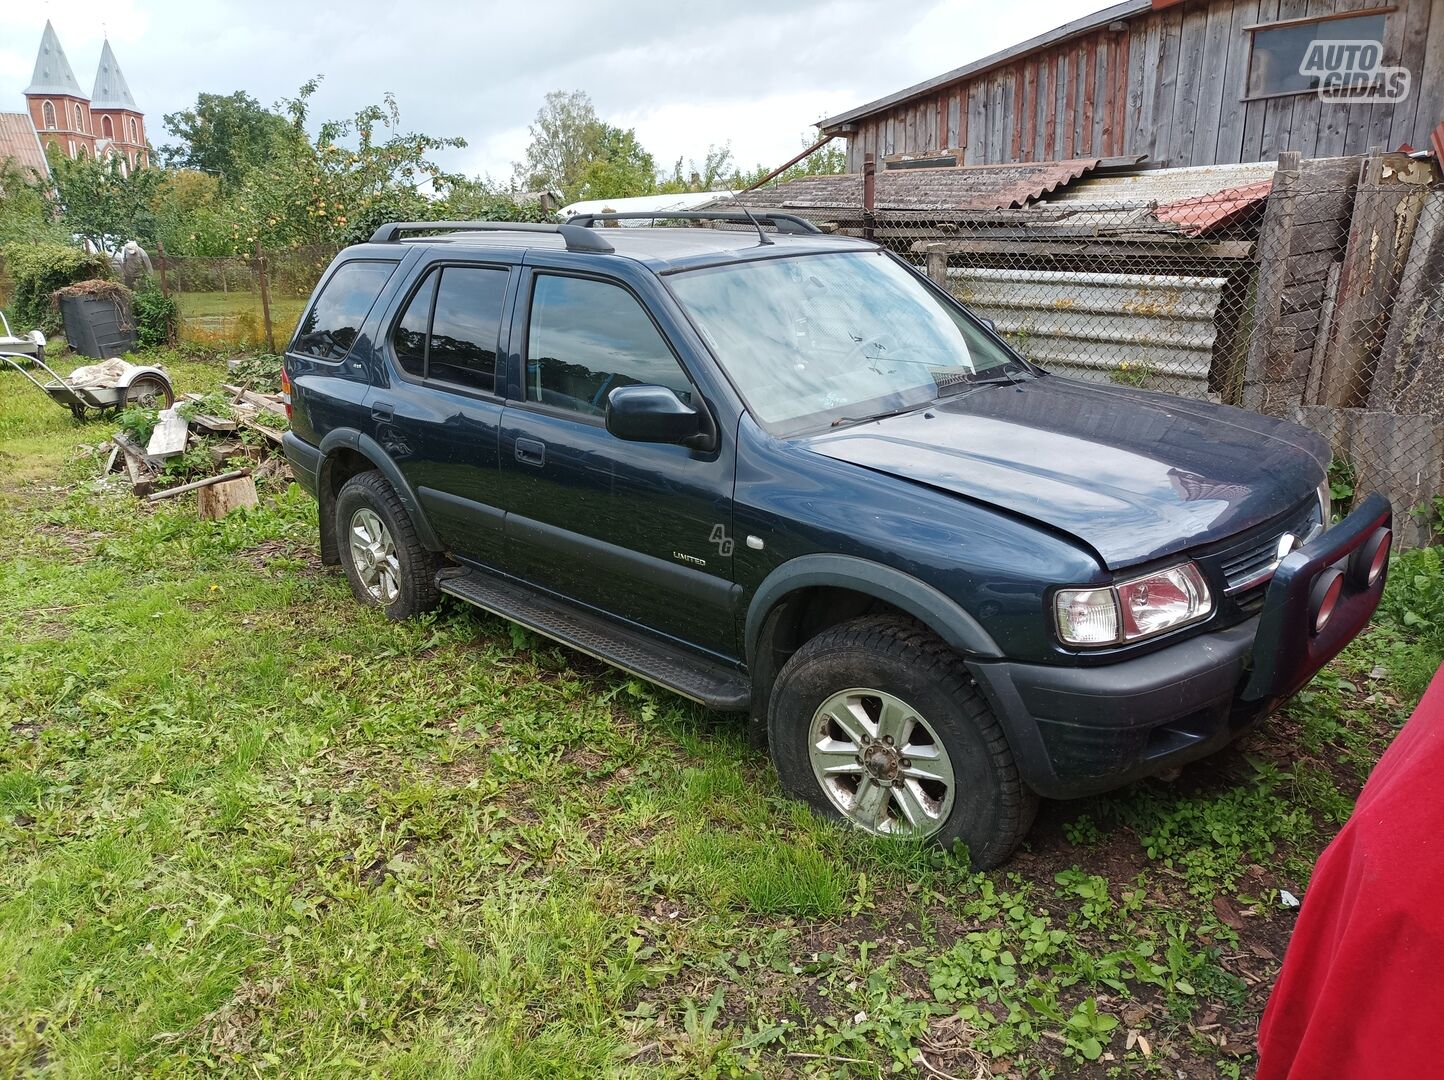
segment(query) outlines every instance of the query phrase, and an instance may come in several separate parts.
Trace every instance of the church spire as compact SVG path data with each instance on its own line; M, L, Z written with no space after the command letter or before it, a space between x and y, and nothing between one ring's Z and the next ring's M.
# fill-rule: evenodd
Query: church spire
M132 111L139 111L107 39L104 43L96 75L90 103L92 110L121 109Z
M83 99L85 96L76 79L51 23L47 20L44 30L30 85L23 92L27 95L63 95Z

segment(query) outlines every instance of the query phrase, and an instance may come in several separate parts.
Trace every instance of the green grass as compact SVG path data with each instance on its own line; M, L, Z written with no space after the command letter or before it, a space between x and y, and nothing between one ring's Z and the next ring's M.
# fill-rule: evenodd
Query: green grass
M0 374L0 930L0 1074L475 1077L858 1076L916 1072L915 1055L959 1076L999 1059L1027 1076L1247 1073L1255 1023L1295 915L1277 905L1278 888L1304 892L1310 866L1444 650L1425 556L1398 565L1382 619L1290 707L1217 761L1086 803L1047 807L1029 846L1005 871L974 875L947 852L839 832L781 796L765 755L748 746L738 725L461 606L399 626L353 604L341 575L316 564L313 505L293 487L264 486L259 511L206 524L183 498L151 507L93 479L104 425L80 425L13 374ZM222 365L165 356L179 389L209 391L224 378Z
M236 342L259 346L264 344L263 306L259 292L238 290L226 292L174 292L180 319L180 337L186 342L213 344ZM307 298L273 294L270 299L270 310L275 338L279 344L289 339L301 316Z

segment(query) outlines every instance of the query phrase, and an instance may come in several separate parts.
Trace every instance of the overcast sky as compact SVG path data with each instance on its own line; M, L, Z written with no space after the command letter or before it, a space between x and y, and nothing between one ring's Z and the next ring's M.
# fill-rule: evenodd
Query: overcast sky
M1098 0L935 0L931 2L831 0L741 0L692 8L680 3L561 0L498 4L393 4L361 0L322 6L261 0L8 0L0 5L0 111L20 111L46 17L52 20L78 81L90 92L105 28L156 146L168 141L162 114L186 108L201 91L227 94L240 88L268 106L317 73L326 77L313 101L315 118L347 116L391 90L398 97L404 129L465 138L469 146L439 156L445 168L506 181L528 142L527 131L546 91L584 89L607 122L636 129L642 143L666 169L680 156L699 160L709 144L730 143L739 165L779 164L797 151L817 120L913 84L1106 6Z

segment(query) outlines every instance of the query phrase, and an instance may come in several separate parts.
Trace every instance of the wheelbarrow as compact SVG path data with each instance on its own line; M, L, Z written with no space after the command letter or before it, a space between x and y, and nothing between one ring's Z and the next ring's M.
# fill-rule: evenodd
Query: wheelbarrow
M59 404L69 408L76 420L87 420L92 410L99 417L108 412L117 413L127 407L168 408L174 404L175 395L168 377L161 368L153 366L133 366L116 385L102 387L70 384L44 362L42 346L36 353L0 350L0 358L18 371L29 381ZM43 382L33 376L22 366L22 362L35 363L54 381Z

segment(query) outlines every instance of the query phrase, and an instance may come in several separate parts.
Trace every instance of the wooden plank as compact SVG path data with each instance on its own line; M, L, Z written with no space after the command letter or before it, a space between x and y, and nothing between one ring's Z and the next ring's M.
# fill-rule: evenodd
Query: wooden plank
M1038 106L1046 110L1046 116L1042 152L1039 160L1056 160L1058 156L1056 149L1057 111L1051 106L1056 94L1058 82L1058 56L1055 49L1047 58L1046 71L1046 87L1040 87Z
M1013 116L1011 126L1011 157L1013 161L1031 160L1031 140L1024 132L1032 130L1032 121L1036 106L1034 79L1034 64L1028 63L1026 78L1015 78L1013 92ZM1029 158L1022 157L1024 144L1028 144Z
M158 460L177 456L185 451L188 434L188 423L175 407L159 411L147 448L147 455Z
M1281 326L1282 298L1287 279L1293 204L1291 193L1298 183L1298 155L1282 155L1273 178L1273 187L1260 228L1257 253L1258 261L1252 322L1253 334L1245 366L1242 402L1245 408L1285 416L1284 404L1275 388L1287 384L1290 375L1281 362L1286 355L1292 364L1293 346L1292 331Z
M1207 7L1203 37L1200 79L1197 88L1196 120L1189 158L1191 165L1215 164L1219 129L1223 115L1229 45L1231 5L1214 4Z
M1418 221L1401 278L1399 291L1390 310L1390 322L1369 396L1369 406L1404 412L1431 412L1444 417L1444 379L1440 375L1440 359L1444 357L1444 187L1431 188Z
M1422 110L1427 113L1428 107L1422 101L1434 101L1438 109L1444 109L1444 104L1439 97L1422 98L1422 75L1426 62L1426 50L1430 34L1431 22L1444 18L1444 13L1435 12L1431 20L1431 9L1441 5L1413 0L1404 4L1402 11L1386 18L1407 16L1402 41L1399 64L1411 72L1414 80L1409 95L1395 106L1392 127L1385 144L1392 149L1406 142L1420 148L1427 146L1427 132L1433 121L1444 119L1444 116L1428 117L1428 122L1420 123L1416 120Z
M1072 147L1073 139L1073 108L1069 105L1067 87L1077 81L1073 78L1075 66L1071 52L1060 52L1056 62L1057 84L1051 99L1052 108L1057 115L1056 132L1053 145L1058 159L1071 159L1073 155Z
M1184 166L1191 161L1197 125L1198 102L1202 78L1203 48L1207 25L1209 7L1185 7L1182 22L1177 77L1170 134L1169 163Z
M1126 29L1118 35L1117 51L1113 86L1112 105L1114 112L1114 155L1120 155L1127 152L1126 128L1128 117L1129 82L1128 78L1129 56L1131 48L1131 30Z
M1134 153L1134 148L1142 144L1139 134L1140 118L1144 106L1145 86L1147 75L1144 65L1147 55L1148 27L1139 21L1129 20L1128 61L1126 68L1125 92L1127 100L1121 139L1125 154ZM1149 20L1148 26L1153 25L1153 20Z
M1241 28L1257 21L1258 0L1236 0L1232 8L1225 44L1226 53L1219 88L1220 112L1214 150L1214 161L1218 163L1232 163L1247 160L1242 155L1244 120L1246 110L1241 101L1245 94L1251 35L1245 33Z
M1418 95L1420 104L1416 108L1415 132L1420 149L1428 147L1430 135L1436 122L1444 119L1440 116L1430 116L1422 103L1426 101L1444 103L1444 12L1439 12L1437 2L1430 8L1430 0L1412 0L1431 10L1431 17L1427 32L1422 70L1411 93ZM1442 108L1436 106L1435 112L1439 112Z
M1174 120L1174 107L1180 59L1179 55L1184 14L1179 6L1167 9L1163 15L1158 75L1154 91L1155 96L1153 129L1147 151L1154 165L1178 165L1171 157L1172 149L1170 138Z
M1097 79L1097 50L1099 37L1095 33L1087 39L1083 72L1083 103L1081 129L1078 147L1079 154L1093 155L1097 144L1093 135L1095 88Z
M1328 338L1328 329L1331 323L1337 292L1339 273L1339 264L1330 265L1319 311L1319 324L1322 328L1321 332L1316 333L1309 363L1304 400L1306 404L1317 403L1323 375L1324 360Z
M968 84L967 152L964 160L969 164L984 164L987 159L987 106L989 98L989 87L986 79L978 79Z
M197 505L199 516L204 520L219 520L237 509L257 507L259 502L254 481L249 475L200 488L197 493Z

